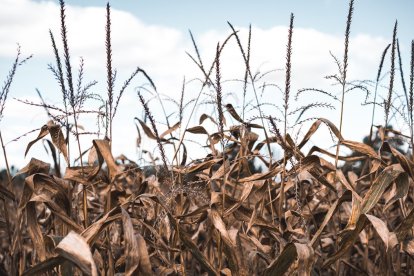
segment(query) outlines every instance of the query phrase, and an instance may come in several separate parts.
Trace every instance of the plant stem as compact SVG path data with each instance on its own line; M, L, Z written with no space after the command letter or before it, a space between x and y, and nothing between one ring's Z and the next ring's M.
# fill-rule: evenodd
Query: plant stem
M6 199L2 199L3 203L4 211L5 215L6 227L9 241L9 245L12 246L13 245L12 238L10 222L9 212ZM4 143L2 138L1 129L0 131L0 140L6 165L7 176L8 178L8 184L6 188L11 189L12 185L12 180L8 161ZM21 244L21 240L20 233L21 232L17 231L18 243L20 247ZM11 270L9 271L14 271L14 265L12 262L11 266ZM12 250L9 250L10 254L10 257L13 261L13 256L11 256L11 254Z
M84 176L84 169L83 165L82 154L79 137L78 126L75 109L73 108L74 119L75 125L76 136L79 153L80 157L79 156L80 161L80 165L82 173L82 176ZM87 190L85 184L82 184L83 188L83 206L84 224L85 229L88 225L88 219L87 200Z
M341 74L341 79L342 93L341 102L340 121L339 132L342 136L343 119L344 109L344 102L347 82L346 82L348 62L349 41L351 22L352 22L353 6L354 0L350 0L349 4L349 8L346 27L345 36L345 43L343 62L343 66ZM339 152L341 142L339 139L336 147L335 168L339 167L338 166Z

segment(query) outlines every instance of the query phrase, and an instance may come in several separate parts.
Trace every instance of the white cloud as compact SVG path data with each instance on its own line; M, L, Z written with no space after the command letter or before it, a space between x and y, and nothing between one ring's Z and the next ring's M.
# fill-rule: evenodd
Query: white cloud
M112 9L112 24L113 58L115 66L119 70L118 89L136 65L146 70L155 82L160 92L179 99L182 78L185 74L187 79L203 76L198 68L186 55L185 51L194 53L189 36L179 30L163 26L148 25L128 12ZM48 32L49 27L54 32L55 38L59 41L59 8L56 3L48 1L37 2L26 0L0 0L0 56L3 60L12 58L15 54L16 42L20 43L26 52L35 53L35 58L52 62L50 38ZM336 66L328 51L332 51L340 60L343 54L343 37L319 32L313 29L296 28L293 34L292 98L297 89L304 87L329 88L329 82L323 79L324 75L336 73ZM84 56L89 75L101 82L97 91L105 91L105 8L84 8L67 5L68 36L73 58ZM270 29L252 28L252 70L264 72L273 69L284 69L287 38L287 27L277 26ZM361 34L351 37L350 48L349 77L359 79L374 78L381 53L387 42L384 38ZM128 91L122 100L120 113L116 119L115 142L114 147L118 153L133 152L136 134L135 128L132 122L133 117L140 115L142 109L134 92ZM344 128L347 134L346 138L358 139L368 131L370 118L361 118L359 106L362 97L349 96L346 108L348 119ZM232 39L224 50L222 60L222 73L223 79L243 78L244 66L236 41ZM214 58L217 41L222 42L230 33L230 29L226 32L211 31L194 34L205 65L210 65ZM32 121L27 121L27 115L22 116L21 108L18 104L8 103L2 129L14 134L27 132ZM22 164L23 148L20 143L11 145L13 159L18 164ZM270 74L266 81L284 86L284 71L277 71ZM51 76L37 75L34 67L32 77L45 79L45 91L56 90L56 84L50 82ZM261 100L271 102L280 106L280 95L275 97L273 93L280 93L275 91L266 94ZM191 84L186 92L189 98L195 97L200 88L195 84ZM248 29L236 27L242 40L242 44L246 47ZM337 124L339 111L332 113L317 113L313 116L327 114ZM237 92L240 101L241 86L223 85L231 91ZM321 97L316 98L313 94L304 101L324 101ZM150 105L158 112L158 104L154 102ZM354 120L364 121L359 124L353 124ZM133 87L138 86L141 82L135 81ZM34 90L27 82L28 91ZM156 120L164 120L158 116ZM92 121L88 126L93 127ZM337 87L334 93L339 92ZM19 115L24 118L19 120Z

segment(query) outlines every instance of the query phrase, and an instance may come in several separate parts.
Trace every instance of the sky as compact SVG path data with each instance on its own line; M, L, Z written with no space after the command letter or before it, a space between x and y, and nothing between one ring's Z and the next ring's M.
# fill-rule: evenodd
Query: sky
M295 15L293 38L291 110L312 102L322 103L328 100L317 94L308 94L295 103L294 96L299 89L309 87L324 89L339 97L341 90L323 77L336 73L336 66L330 52L342 60L348 0L335 0L247 1L241 0L213 1L167 0L139 1L110 1L112 12L113 63L117 70L116 91L120 89L123 83L137 66L145 70L153 80L159 93L179 101L183 78L188 81L202 77L202 73L186 53L195 55L188 30L192 31L205 64L212 64L217 43L222 43L231 32L227 22L231 22L239 32L243 45L247 45L248 27L252 24L251 67L253 72L263 73L268 72L258 84L275 84L284 87L284 72L288 25L291 11ZM49 28L59 39L59 1L33 0L0 0L0 81L4 81L15 57L17 44L21 45L23 57L33 54L33 58L18 68L0 125L10 163L21 167L34 157L50 162L51 158L46 153L41 143L35 145L25 158L24 153L27 144L36 137L37 132L31 133L14 142L9 142L25 133L40 127L49 120L43 109L21 103L16 99L40 102L35 89L40 90L47 103L59 105L61 101L60 90L47 66L54 63L49 34ZM350 39L349 80L374 80L383 49L391 42L394 23L398 19L398 34L406 79L408 79L411 41L414 37L412 29L414 18L409 13L414 10L414 2L409 0L356 0ZM98 81L92 92L106 95L105 38L105 1L93 0L67 0L66 11L69 45L75 75L81 56L85 61L85 81ZM113 150L115 155L123 154L136 161L141 155L136 147L136 130L133 117L142 118L142 109L137 96L137 90L148 82L140 75L133 81L121 100L119 111L114 122ZM242 57L234 40L228 43L222 55L222 80L229 80L223 84L224 102L239 107L242 103L242 86L236 80L243 79L244 71ZM344 138L359 141L368 133L371 120L372 106L360 106L366 96L360 92L347 94L345 102ZM268 105L263 107L265 112L276 117L280 114L275 106L282 107L280 90L270 88L261 95L260 100ZM326 117L339 126L339 103L329 101L337 110L315 109L309 117ZM204 113L216 116L211 106L202 103L192 118L185 117L184 122L190 126L197 126L199 116ZM312 143L326 148L332 146L333 142L325 130L313 138ZM194 99L200 91L200 83L192 81L185 86L186 100ZM159 104L154 99L149 103L162 131L166 128L160 124L165 123ZM79 123L88 131L96 131L95 118L86 117ZM205 154L196 143L188 142L193 147L194 157ZM375 124L383 124L383 111L378 107L375 119ZM165 101L165 106L169 114L177 110L172 101ZM81 140L83 149L90 146L92 137L83 136ZM154 145L144 139L142 146L148 150L154 150ZM190 136L195 142L204 143L206 137ZM298 137L306 131L306 123L302 129L292 129L292 133L299 132ZM408 132L399 118L394 124ZM146 100L152 97L148 92L141 90ZM385 74L382 84L387 85L389 77ZM386 90L382 88L378 97L384 97ZM384 68L389 68L389 58L385 60ZM175 123L177 116L173 113L170 120ZM258 113L254 109L249 114L250 118ZM288 124L293 125L295 121L293 117ZM0 158L0 167L4 167L4 162ZM396 85L396 90L401 90L400 85Z

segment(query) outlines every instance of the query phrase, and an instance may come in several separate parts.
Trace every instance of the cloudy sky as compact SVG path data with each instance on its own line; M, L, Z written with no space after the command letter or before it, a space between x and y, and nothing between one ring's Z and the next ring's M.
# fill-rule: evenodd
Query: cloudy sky
M294 102L294 96L298 89L308 87L326 89L338 97L341 90L323 77L336 73L336 66L330 52L342 59L344 34L348 5L347 0L328 0L260 1L230 0L225 1L155 0L151 1L123 0L111 1L112 15L113 61L117 71L116 91L120 89L123 82L137 66L143 68L153 79L160 93L179 101L183 77L189 80L202 77L201 72L186 53L195 54L188 31L192 30L205 64L211 64L217 43L222 42L232 32L226 21L231 22L239 32L243 45L247 45L248 26L252 23L251 67L253 72L263 73L270 72L261 81L284 87L285 46L287 42L287 28L291 11L295 15L293 40L292 75L292 109L311 102L324 102L330 100L315 94L303 97L300 102ZM17 71L0 125L3 139L7 142L33 129L39 128L48 120L44 110L19 103L15 98L39 102L35 89L39 89L47 102L59 105L61 98L60 91L47 65L54 62L49 35L49 28L59 38L59 1L33 0L0 0L0 80L4 81L16 55L16 43L21 44L23 56L33 54L33 58ZM414 34L412 30L414 2L409 0L356 0L351 30L349 72L349 80L374 80L382 51L391 40L394 23L398 19L398 35L407 80L410 46ZM68 0L66 11L69 43L74 71L81 56L85 61L85 81L99 81L93 92L105 95L105 0ZM114 154L123 153L132 159L137 159L134 117L142 117L142 109L136 94L137 88L147 83L143 77L137 77L121 100L119 113L115 119L114 138ZM347 95L345 103L344 135L346 139L360 140L368 133L371 120L371 107L361 107L365 95L357 92ZM24 152L27 143L37 136L35 132L15 142L8 143L6 148L12 163L20 167L33 157L49 160L41 144L34 146L25 159ZM243 63L236 41L230 41L223 53L222 70L222 80L239 80L243 78ZM237 81L230 81L224 86L225 102L238 106L242 105L242 88ZM282 107L280 91L270 88L260 97L263 102ZM327 117L338 125L339 103L330 101L337 109L332 111L322 110L312 111L311 117ZM200 90L200 84L194 81L187 84L185 92L188 100L195 98ZM202 105L193 119L185 118L185 123L190 119L190 126L195 126L201 113L215 114L207 105ZM155 100L149 103L157 119L161 124L165 121ZM87 131L96 131L94 118L85 118L81 123ZM325 133L312 143L331 145ZM169 114L177 110L173 103L166 101L165 105ZM377 109L376 124L383 124L382 109ZM280 116L276 109L266 108L268 114ZM91 137L82 137L84 147L90 144ZM387 84L389 77L385 74L383 84ZM171 117L172 124L177 120L173 113ZM398 126L403 127L401 121L395 121ZM389 58L384 66L389 69ZM387 91L381 90L380 98ZM151 144L143 145L151 148Z

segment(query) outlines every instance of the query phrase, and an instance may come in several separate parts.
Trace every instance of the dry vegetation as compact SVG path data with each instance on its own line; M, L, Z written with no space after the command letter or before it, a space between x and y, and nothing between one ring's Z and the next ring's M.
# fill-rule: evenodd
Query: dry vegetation
M97 95L89 92L96 82L83 83L83 60L77 76L73 76L65 20L65 4L61 1L61 35L63 54L59 50L51 31L50 35L56 60L50 67L62 91L62 106L28 103L45 109L51 120L40 129L38 137L27 145L26 153L42 139L46 139L53 158L51 164L35 159L12 177L9 169L3 172L0 190L0 233L1 237L0 274L22 275L115 275L270 275L295 274L302 275L413 274L414 241L413 236L414 212L413 181L413 81L414 41L411 58L409 84L405 83L395 23L392 42L383 52L376 80L372 82L352 82L347 79L348 51L353 9L351 0L346 27L343 59L333 56L339 73L326 77L340 86L342 98L338 99L332 93L316 88L298 90L296 97L306 93L318 93L339 103L341 117L339 128L325 118L307 118L303 115L312 108L333 108L331 103L312 103L292 110L291 76L294 32L292 14L288 33L283 97L280 117L266 115L259 97L260 90L267 88L250 69L250 30L246 48L231 23L231 32L227 39L217 46L216 55L209 68L203 62L193 36L195 55L189 55L201 70L203 76L198 97L185 103L184 89L178 103L177 124L170 124L171 117L165 115L166 131L160 132L159 118L155 119L143 92L151 91L154 98L162 105L162 97L145 71L138 67L117 94L114 88L116 71L112 67L110 7L108 3L106 32L107 96ZM111 152L112 124L120 99L133 78L138 75L143 75L151 86L140 89L137 100L147 119L137 120L137 128L145 133L142 138L155 140L160 153L153 157L155 166L145 166L121 156L115 159ZM349 140L342 136L343 108L347 92L361 90L367 93L366 104L376 106L384 109L384 125L367 127L369 135L363 143ZM236 107L224 101L220 60L222 51L230 40L236 41L245 65L245 74L242 79L243 107ZM105 138L93 140L91 148L82 150L79 140L78 120L85 114L96 114ZM191 118L206 89L213 92L207 99L216 107L213 115L201 115L199 126L189 126L190 119L184 121L183 110L192 107ZM302 151L321 126L329 129L337 145L334 152L314 146L307 154ZM207 149L211 152L204 158L187 162L187 135L207 137ZM16 68L25 61L20 58L20 51L2 89L0 104L2 114ZM385 75L389 82L386 87L388 93L380 103L377 91L381 86L383 63L386 58L390 59L391 69ZM296 125L307 124L310 128L296 138L288 132L293 129L288 120L295 115ZM392 116L405 121L411 131L406 135L390 127ZM280 160L269 159L276 143L284 153ZM103 102L98 111L84 109L86 101ZM393 88L400 71L403 93L399 94ZM202 124L206 120L217 126L212 135ZM255 116L246 120L248 105L254 106ZM393 100L398 97L404 99L404 105L396 107ZM352 155L342 156L340 147L351 149ZM1 139L4 156L7 163L6 149ZM172 157L165 148L173 148ZM261 169L256 168L260 159Z

